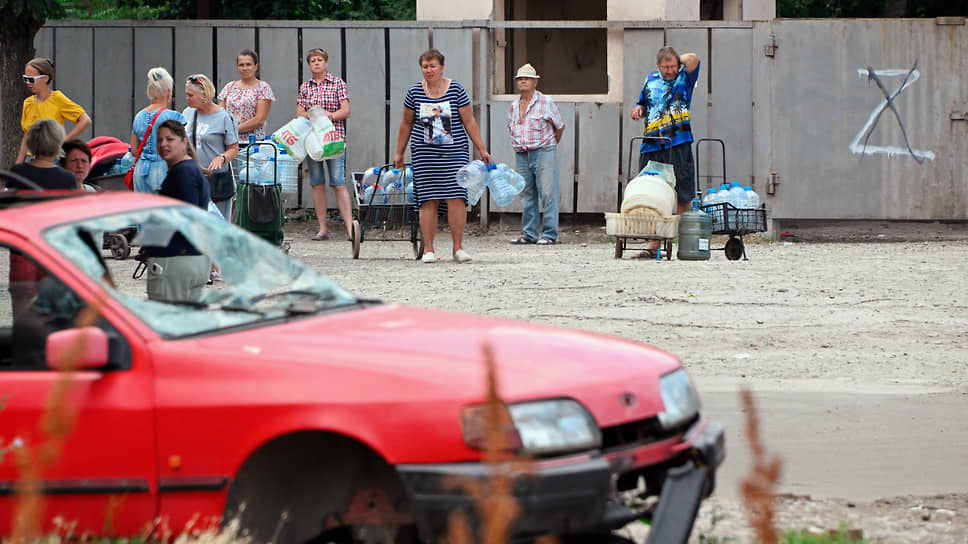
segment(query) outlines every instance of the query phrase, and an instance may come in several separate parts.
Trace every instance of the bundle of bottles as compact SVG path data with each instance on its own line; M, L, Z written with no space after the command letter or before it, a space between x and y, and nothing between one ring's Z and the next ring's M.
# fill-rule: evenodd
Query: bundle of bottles
M410 204L414 203L414 194L412 170L409 166L402 170L395 168L383 170L379 167L368 168L364 173L362 181L363 193L361 203L365 205L385 205Z
M271 141L256 143L253 136L248 146L241 150L238 159L238 167L237 178L240 183L258 185L280 184L283 192L296 192L297 188L298 162L283 148L279 148Z
M751 186L742 186L736 181L722 184L719 188L709 188L703 196L702 205L705 211L711 215L714 225L729 225L731 230L758 228L760 227L751 223L759 221L750 214L742 211L760 208L760 198ZM725 203L729 206L714 206Z
M457 184L467 189L469 205L476 205L480 199L486 187L490 189L491 195L498 206L507 206L524 189L525 181L517 171L505 164L487 164L479 160L475 160L462 167L457 173Z

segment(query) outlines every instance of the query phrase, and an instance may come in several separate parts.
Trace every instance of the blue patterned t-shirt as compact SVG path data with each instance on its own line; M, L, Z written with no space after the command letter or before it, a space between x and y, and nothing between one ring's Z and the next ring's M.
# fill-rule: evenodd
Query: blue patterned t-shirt
M646 80L637 103L645 108L646 120L643 133L645 137L666 137L671 139L673 146L694 141L691 130L689 109L693 93L699 74L699 65L690 73L686 71L685 66L681 67L676 78L670 81L664 80L658 70L650 74ZM647 140L641 145L641 154L661 149L659 142Z

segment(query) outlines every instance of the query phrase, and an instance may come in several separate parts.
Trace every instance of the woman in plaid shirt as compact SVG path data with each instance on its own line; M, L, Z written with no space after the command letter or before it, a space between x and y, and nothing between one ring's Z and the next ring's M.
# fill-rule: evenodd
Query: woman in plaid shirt
M340 139L346 140L345 121L350 115L350 104L346 84L341 78L328 72L328 54L322 49L314 48L307 52L306 59L313 77L300 86L297 98L297 115L309 118L308 111L312 106L319 106L323 108L332 122ZM325 188L324 166L328 172L329 182L335 193L338 209L347 232L347 239L351 238L351 204L345 177L345 154L323 161L315 161L307 157L305 161L309 172L313 201L319 226L318 232L312 240L327 240L327 200Z

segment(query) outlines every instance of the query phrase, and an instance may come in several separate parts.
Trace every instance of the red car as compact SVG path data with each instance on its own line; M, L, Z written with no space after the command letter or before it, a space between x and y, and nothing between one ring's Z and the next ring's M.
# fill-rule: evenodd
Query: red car
M10 535L20 472L16 461L50 439L43 419L66 358L78 364L63 403L77 414L55 460L37 466L45 505L41 521L48 532L55 518L78 524L76 532L135 535L159 521L178 534L190 523L216 523L235 517L257 542L357 541L437 541L447 530L447 515L455 509L473 513L467 494L449 483L453 477L485 478L491 473L482 460L483 408L487 395L483 345L490 345L508 417L510 449L533 460L533 471L515 482L513 492L522 511L513 528L515 534L602 534L643 516L653 515L652 541L685 541L700 501L712 491L715 471L724 457L723 428L700 417L697 393L677 358L652 347L613 337L529 323L419 309L358 298L268 243L199 209L161 197L129 193L74 193L0 189L0 482L0 535ZM151 255L176 247L217 264L225 280L173 300L146 297L147 277L163 268L150 259L146 278L132 279L136 261L105 261L96 239L138 225L134 242ZM644 487L644 494L662 496L650 513L625 502L620 492ZM87 305L99 308L95 322L78 328L79 311Z

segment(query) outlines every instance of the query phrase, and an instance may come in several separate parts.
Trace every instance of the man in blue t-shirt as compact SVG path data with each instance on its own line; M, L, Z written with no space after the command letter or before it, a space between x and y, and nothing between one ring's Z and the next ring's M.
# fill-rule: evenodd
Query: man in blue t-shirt
M648 75L636 105L630 114L633 121L646 119L643 135L647 137L664 137L672 140L671 159L676 177L678 213L686 211L695 195L695 169L691 144L693 140L691 129L689 108L699 73L699 58L692 52L679 56L672 47L662 47L657 54L657 70ZM668 164L670 152L667 141L647 140L642 143L639 165L640 170L651 160ZM658 247L657 241L653 244Z

